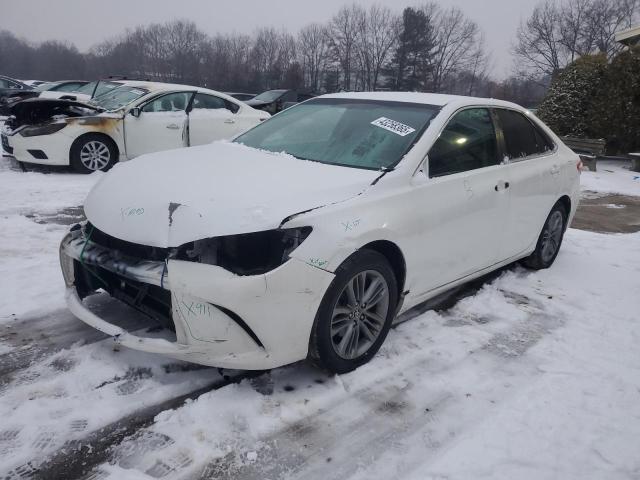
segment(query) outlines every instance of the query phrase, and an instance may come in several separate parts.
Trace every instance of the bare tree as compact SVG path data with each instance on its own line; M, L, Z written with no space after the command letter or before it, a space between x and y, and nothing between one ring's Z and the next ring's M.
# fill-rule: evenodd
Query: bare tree
M638 20L640 9L640 0L562 0L559 4L552 0L545 0L536 6L530 18L519 26L514 53L518 61L530 70L540 75L554 75L569 63L586 54L605 53L609 59L624 47L615 41L615 32L629 27Z
M440 12L435 4L431 3L424 7L432 16L435 11L436 21L436 50L433 60L432 79L431 86L434 92L442 91L450 77L461 71L472 69L478 71L482 69L481 64L485 58L482 39L479 27L475 22L465 16L459 8L453 7Z
M567 60L561 42L560 22L561 14L552 0L546 0L536 6L531 16L525 23L521 23L517 32L517 42L513 53L530 68L543 74L553 75L563 68Z
M298 38L298 49L302 62L302 67L305 77L305 85L312 91L319 91L321 86L322 76L326 69L329 58L329 53L328 32L326 27L316 23L304 27L299 33Z
M331 20L329 25L330 33L330 44L335 59L340 66L342 71L343 80L342 85L345 90L351 90L352 86L352 80L356 51L356 42L361 23L365 14L364 9L353 3L350 7L342 7L336 15Z
M400 22L398 16L388 8L373 5L362 16L358 24L358 34L356 38L356 48L359 66L364 90L376 90L383 67L389 60L394 47L398 39Z

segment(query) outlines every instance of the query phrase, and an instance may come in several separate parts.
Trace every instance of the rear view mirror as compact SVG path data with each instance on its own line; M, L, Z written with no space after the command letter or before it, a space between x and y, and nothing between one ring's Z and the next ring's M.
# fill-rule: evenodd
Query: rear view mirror
M129 113L133 116L137 118L141 115L141 111L140 107L135 107L131 109Z

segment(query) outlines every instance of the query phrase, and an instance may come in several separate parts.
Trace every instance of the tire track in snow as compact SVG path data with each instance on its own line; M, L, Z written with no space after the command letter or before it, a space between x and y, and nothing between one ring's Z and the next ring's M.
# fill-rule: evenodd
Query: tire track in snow
M114 455L108 463L145 474L149 477L202 479L217 478L267 479L271 478L338 479L357 477L371 464L388 453L418 445L425 451L417 457L422 461L436 455L472 424L487 420L498 402L517 390L518 385L540 373L519 360L525 353L548 333L562 324L561 318L540 310L541 302L530 301L514 292L501 291L506 302L523 311L526 318L510 324L466 349L449 358L430 343L425 350L421 344L399 355L386 351L391 358L379 361L394 362L378 372L373 364L363 367L363 376L348 376L350 384L343 384L344 393L316 411L310 409L297 421L285 423L277 431L256 439L241 429L233 434L231 452L203 461L190 453L188 446L169 438L158 450L152 448L136 455ZM272 373L278 378L278 392L294 384L301 375L308 380L306 367L291 366ZM274 383L261 377L260 385L255 390L265 395L265 405L287 403L282 394L270 402ZM481 330L491 326L491 320L451 322L448 315L443 317L445 329L475 325ZM320 387L310 382L294 387L312 398ZM512 381L514 371L530 370L517 384ZM144 430L147 436L166 435L151 425ZM97 478L108 478L107 472L99 467L94 473ZM122 443L132 449L136 439L129 438ZM410 342L410 330L403 340L399 343ZM215 405L216 397L214 393L207 401ZM289 407L299 408L291 399ZM342 377L335 377L335 382L342 382ZM411 465L401 467L410 470Z
M50 454L41 464L34 461L20 465L5 474L2 478L9 480L17 480L22 478L49 480L58 478L67 480L78 479L88 475L93 468L111 457L113 450L122 440L131 436L153 423L154 417L163 411L178 408L184 404L187 400L194 399L205 393L245 379L261 375L265 372L243 372L239 371L226 375L204 387L160 403L143 408L121 418L115 422L107 425L79 440L68 441L61 448Z

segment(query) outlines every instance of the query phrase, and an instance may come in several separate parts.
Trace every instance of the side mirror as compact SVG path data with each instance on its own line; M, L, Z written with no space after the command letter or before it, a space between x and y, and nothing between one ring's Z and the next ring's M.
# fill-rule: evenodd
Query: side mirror
M131 115L137 118L140 117L141 113L141 108L139 107L133 107L129 112Z

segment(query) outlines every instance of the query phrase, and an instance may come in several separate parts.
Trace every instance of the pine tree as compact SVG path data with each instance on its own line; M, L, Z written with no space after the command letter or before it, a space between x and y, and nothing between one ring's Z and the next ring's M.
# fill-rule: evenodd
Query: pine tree
M434 28L430 18L423 11L409 7L404 9L402 19L402 27L396 50L388 68L394 73L389 82L390 87L397 90L410 91L424 90L431 71L431 61L434 54L435 44Z

